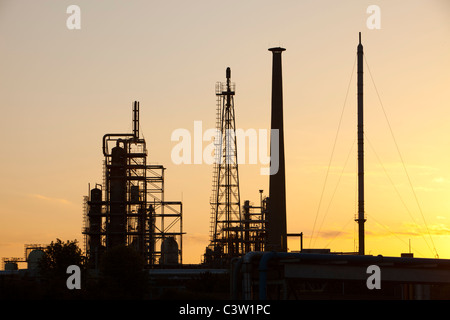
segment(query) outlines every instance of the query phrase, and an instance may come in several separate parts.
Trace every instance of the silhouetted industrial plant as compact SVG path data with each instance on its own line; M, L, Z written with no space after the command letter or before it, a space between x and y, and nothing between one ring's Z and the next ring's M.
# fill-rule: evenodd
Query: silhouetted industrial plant
M102 183L89 188L89 194L84 197L83 227L84 247L89 269L97 271L102 255L112 248L124 246L133 248L142 258L155 291L151 297L156 297L158 292L170 289L171 294L186 292L187 284L194 280L221 283L217 279L226 279L218 292L226 292L225 298L242 299L299 299L304 298L375 299L425 299L449 297L450 273L450 260L417 258L410 254L394 257L372 256L365 253L364 171L363 64L363 48L360 33L357 48L357 117L358 167L358 213L356 217L359 241L358 252L333 252L328 249L303 249L303 233L287 233L285 156L283 112L282 54L286 49L278 47L268 49L272 55L271 129L276 135L271 135L271 150L276 149L278 154L277 170L269 176L269 196L264 198L262 189L258 205L251 205L249 200L241 201L236 132L235 86L231 79L231 68L225 70L226 81L216 83L216 115L215 160L212 170L212 186L209 241L199 265L183 265L183 206L181 201L169 201L165 200L164 165L149 164L146 142L139 134L139 101L132 104L132 133L106 133L102 140L102 151L104 158ZM374 265L382 269L382 287L373 289L367 286L368 267ZM288 252L288 237L300 237L300 251ZM209 292L211 299L225 297Z
M147 164L147 155L146 140L139 137L139 102L133 102L133 133L115 133L105 134L103 138L104 172L104 180L102 185L96 185L90 192L90 196L85 197L84 228L83 232L86 236L85 249L91 263L97 266L99 257L105 249L124 245L131 246L142 255L146 264L150 266L157 264L171 265L182 263L182 203L177 201L165 201L164 196L164 174L165 168L161 165L155 165Z

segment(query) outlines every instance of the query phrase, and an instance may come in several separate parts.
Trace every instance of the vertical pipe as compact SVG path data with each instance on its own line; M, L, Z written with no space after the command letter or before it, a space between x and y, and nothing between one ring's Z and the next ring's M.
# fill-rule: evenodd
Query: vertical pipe
M282 73L282 64L281 55L286 49L278 47L269 49L273 54L272 79L271 130L278 130L279 137L278 146L278 171L270 175L269 186L269 210L267 218L268 222L267 226L268 236L268 250L283 251L287 251L286 226L286 203L285 180L284 138L283 111ZM271 140L271 151L275 142Z
M300 235L300 252L304 251L303 250L303 232L301 232Z
M250 204L248 199L244 203L244 247L245 253L246 253L250 252L251 247L250 246Z
M365 238L364 225L365 221L364 198L364 135L363 120L364 122L363 113L363 47L361 43L361 33L359 33L359 43L357 49L357 129L358 151L358 216L356 220L358 224L359 251L359 255L365 255Z
M133 135L135 140L139 138L139 103L138 101L134 101L133 106Z

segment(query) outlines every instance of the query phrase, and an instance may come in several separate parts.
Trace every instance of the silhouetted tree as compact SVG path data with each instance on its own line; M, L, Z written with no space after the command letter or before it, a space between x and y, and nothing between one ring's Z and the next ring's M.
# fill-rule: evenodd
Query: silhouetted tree
M131 247L123 246L117 246L106 251L100 262L100 283L103 294L103 297L117 299L143 299L148 288L148 279L146 271L144 269L144 261L140 255Z
M64 242L57 238L56 242L53 242L44 249L44 254L39 263L39 274L45 287L45 297L50 298L68 298L80 293L75 290L69 290L66 285L66 280L70 275L66 273L69 265L77 265L83 270L85 260L81 250L78 246L77 240Z

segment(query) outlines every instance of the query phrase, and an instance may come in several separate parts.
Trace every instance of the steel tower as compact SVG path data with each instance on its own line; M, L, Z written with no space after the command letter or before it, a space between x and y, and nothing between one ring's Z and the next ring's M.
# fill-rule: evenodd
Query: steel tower
M217 134L215 141L215 165L213 177L213 194L211 198L211 243L212 249L216 255L226 259L241 255L243 242L241 219L239 181L237 151L235 119L234 100L235 90L234 83L231 83L231 71L228 67L226 70L226 83L216 83L217 109L217 116L216 120Z

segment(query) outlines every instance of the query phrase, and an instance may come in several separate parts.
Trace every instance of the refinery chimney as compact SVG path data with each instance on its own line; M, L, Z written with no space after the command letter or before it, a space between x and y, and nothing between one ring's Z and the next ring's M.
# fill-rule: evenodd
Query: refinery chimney
M282 61L281 56L284 48L277 47L268 49L273 53L272 80L272 91L271 114L271 158L273 155L273 148L278 145L278 171L275 173L271 172L269 183L269 211L267 217L267 232L268 236L266 250L269 251L287 251L286 211L286 197L285 174L284 141L283 118L283 103L282 80ZM273 130L278 130L278 141L274 140ZM274 164L271 159L271 168Z

